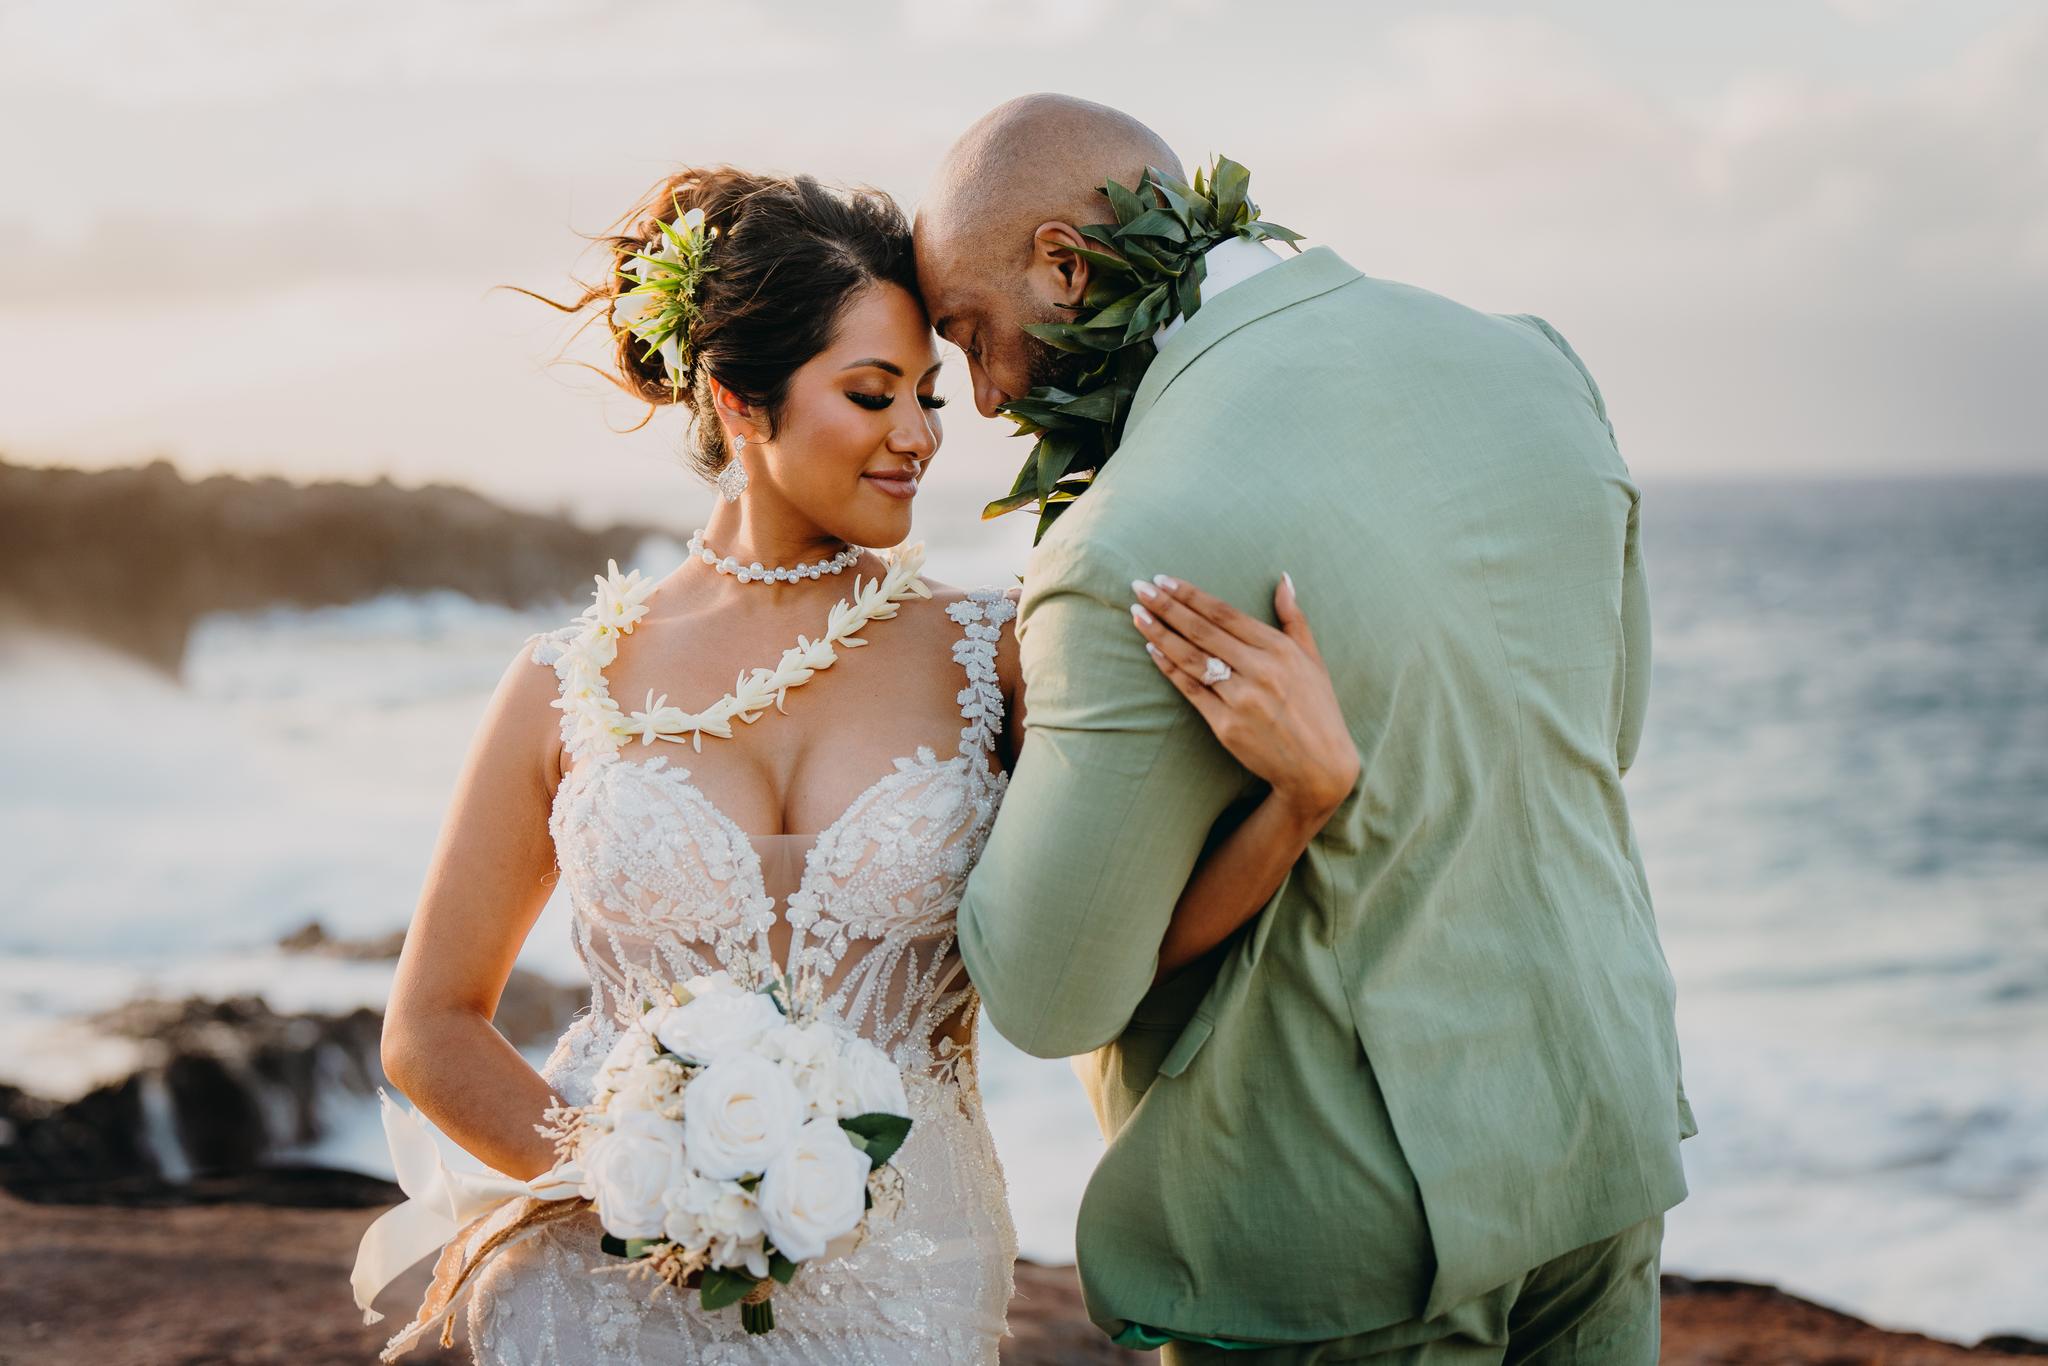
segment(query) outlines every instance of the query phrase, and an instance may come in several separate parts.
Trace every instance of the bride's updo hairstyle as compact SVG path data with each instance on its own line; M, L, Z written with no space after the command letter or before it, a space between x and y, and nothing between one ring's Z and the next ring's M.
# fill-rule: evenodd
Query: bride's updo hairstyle
M761 175L721 166L679 171L657 184L621 221L617 234L597 239L609 250L612 268L603 284L590 285L574 309L602 302L615 347L613 382L653 406L683 402L691 413L690 461L705 478L714 478L732 457L708 382L714 378L766 417L769 434L775 430L793 373L827 347L844 307L864 289L886 282L917 295L910 227L893 199L877 189L828 187L811 177ZM612 299L635 282L619 272L661 232L657 224L702 209L706 228L714 231L695 296L698 314L682 352L684 371L680 386L672 384L661 357L611 319Z

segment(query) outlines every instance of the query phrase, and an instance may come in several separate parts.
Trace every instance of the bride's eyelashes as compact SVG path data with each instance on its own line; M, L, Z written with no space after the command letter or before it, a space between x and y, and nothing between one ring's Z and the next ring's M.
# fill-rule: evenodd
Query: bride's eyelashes
M856 391L846 391L846 396L859 406L874 411L881 411L891 406L894 401L894 395L878 395L863 393ZM942 408L948 403L948 399L935 395L926 395L919 398L920 404L925 408L934 410Z

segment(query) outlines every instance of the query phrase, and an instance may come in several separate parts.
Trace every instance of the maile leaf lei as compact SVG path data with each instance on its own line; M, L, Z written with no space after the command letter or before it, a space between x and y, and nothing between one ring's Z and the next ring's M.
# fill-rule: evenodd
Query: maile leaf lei
M1026 325L1026 331L1064 352L1090 358L1067 387L1042 386L998 409L1018 425L1015 434L1038 438L1009 494L986 505L984 520L1034 505L1040 510L1034 545L1064 509L1084 492L1119 445L1133 398L1156 352L1150 338L1175 315L1192 318L1200 306L1207 250L1230 237L1298 243L1302 235L1263 219L1249 196L1249 171L1221 155L1208 172L1198 169L1190 186L1149 167L1132 190L1110 179L1102 188L1116 216L1115 225L1086 225L1077 230L1092 246L1073 248L1092 267L1088 289L1075 321Z

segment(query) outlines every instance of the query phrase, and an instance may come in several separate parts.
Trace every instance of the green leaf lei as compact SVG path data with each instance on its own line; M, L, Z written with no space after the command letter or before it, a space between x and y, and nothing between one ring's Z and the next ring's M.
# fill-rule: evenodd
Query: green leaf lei
M1091 267L1089 285L1074 322L1025 325L1025 330L1061 351L1092 358L1067 387L1040 386L997 410L1018 424L1015 434L1038 438L1009 494L986 505L985 521L1028 506L1040 509L1034 545L1062 511L1085 491L1119 445L1133 398L1156 352L1150 338L1176 314L1191 319L1199 307L1207 250L1230 237L1298 243L1302 235L1262 219L1249 196L1249 172L1240 164L1220 155L1209 172L1197 169L1192 187L1148 167L1134 190L1111 180L1102 187L1116 216L1115 225L1082 225L1078 230L1093 246L1073 248Z

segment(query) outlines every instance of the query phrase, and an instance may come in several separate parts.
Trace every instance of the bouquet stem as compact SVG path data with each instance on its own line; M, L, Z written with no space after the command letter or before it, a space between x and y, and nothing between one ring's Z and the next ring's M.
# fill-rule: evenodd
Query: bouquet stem
M743 1328L749 1335L759 1335L771 1331L776 1324L772 1300L772 1282L763 1280L740 1304L740 1317Z

